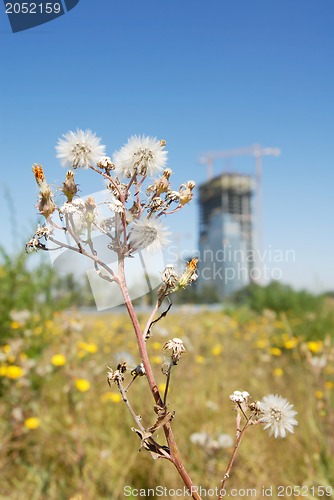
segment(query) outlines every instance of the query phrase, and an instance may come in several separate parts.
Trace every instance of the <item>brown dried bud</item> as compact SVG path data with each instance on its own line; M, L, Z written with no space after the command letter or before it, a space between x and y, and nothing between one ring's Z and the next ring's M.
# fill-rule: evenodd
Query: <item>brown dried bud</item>
M67 202L72 202L73 198L77 193L78 191L78 186L74 181L74 172L70 170L66 173L66 177L65 182L63 182L62 192L67 198Z
M41 194L40 199L38 207L40 213L47 219L55 211L56 207L55 203L54 203L51 191L47 189L42 192L41 190Z

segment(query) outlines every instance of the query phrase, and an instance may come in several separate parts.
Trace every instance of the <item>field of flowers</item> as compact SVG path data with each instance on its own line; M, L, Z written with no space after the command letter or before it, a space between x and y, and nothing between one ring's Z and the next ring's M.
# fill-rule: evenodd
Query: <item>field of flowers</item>
M131 325L125 314L81 314L75 310L43 317L37 312L22 309L10 311L6 334L0 345L0 499L124 499L124 487L151 488L160 485L171 489L183 486L172 466L163 460L153 461L149 453L140 447L140 439L131 429L133 423L115 386L109 388L106 377L108 365L114 368L124 360L131 370L140 362ZM186 352L172 374L169 396L169 409L176 412L172 425L183 457L194 482L204 488L218 487L231 453L235 432L235 416L229 396L234 390L248 391L255 400L271 393L281 395L294 404L299 424L285 440L275 440L260 425L250 429L242 444L228 487L255 488L260 492L262 488L279 485L322 486L334 485L333 395L334 391L334 366L333 329L319 333L319 316L311 312L302 317L265 310L261 315L246 308L217 312L185 306L169 314L153 327L148 347L161 389L167 378L161 371L163 360L162 347L169 338L178 337L184 341ZM127 392L132 406L140 411L144 424L149 426L154 402L143 378L138 377ZM142 313L139 317L142 324L146 324L147 316ZM163 433L159 433L158 440L163 443ZM308 498L320 498L311 494L309 489ZM275 489L271 498L277 498Z

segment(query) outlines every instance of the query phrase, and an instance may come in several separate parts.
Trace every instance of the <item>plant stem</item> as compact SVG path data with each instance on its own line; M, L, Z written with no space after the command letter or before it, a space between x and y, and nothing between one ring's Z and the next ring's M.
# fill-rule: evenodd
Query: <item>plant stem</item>
M170 365L168 371L167 375L166 386L164 394L164 406L166 406L168 392L170 380L171 374L171 370L173 365Z
M119 263L118 267L119 271L119 281L120 287L125 303L126 307L134 329L137 341L138 347L142 362L144 366L149 386L155 401L159 406L163 405L149 359L146 347L146 343L130 297L126 285L124 269L124 257L119 256ZM175 439L170 424L166 423L163 427L170 452L170 460L177 470L185 485L190 492L194 500L201 500L200 496L197 492L195 487L190 477L183 464L183 462L176 444Z
M218 498L218 500L222 500L224 496L223 491L225 490L225 486L228 479L239 447L241 443L241 441L247 429L252 423L252 417L250 417L247 421L245 425L238 436L236 442L233 452L228 465L225 472L224 477L221 483L221 487L220 494Z
M126 395L126 393L120 381L117 381L117 385L120 392L123 400L127 407L137 426L141 431L145 432L145 429L142 424L138 417L134 411Z

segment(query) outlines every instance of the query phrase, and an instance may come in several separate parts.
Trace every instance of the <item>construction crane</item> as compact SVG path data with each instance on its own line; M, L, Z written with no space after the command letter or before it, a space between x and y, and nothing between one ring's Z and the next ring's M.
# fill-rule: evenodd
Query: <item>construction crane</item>
M213 176L213 167L216 160L236 157L241 156L252 156L255 161L256 196L256 218L257 248L261 255L263 243L262 239L262 164L264 156L273 156L277 157L281 154L281 150L279 148L267 147L263 147L259 144L255 144L250 146L228 150L209 152L202 155L199 159L199 163L207 165L207 173L209 181Z

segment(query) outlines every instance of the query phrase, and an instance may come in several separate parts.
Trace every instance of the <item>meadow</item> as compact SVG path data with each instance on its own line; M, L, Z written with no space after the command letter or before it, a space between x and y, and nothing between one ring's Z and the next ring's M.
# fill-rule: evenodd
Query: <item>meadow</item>
M40 297L39 277L27 272L23 262L21 268L16 265L0 267L1 293L8 298L8 285L12 283L11 302L1 313L0 370L0 465L1 475L0 498L13 500L40 499L88 500L125 498L125 486L147 490L161 485L171 490L184 487L172 466L162 459L153 461L149 453L140 447L140 439L131 429L133 422L115 386L107 385L107 366L116 367L119 362L126 361L130 370L140 362L130 322L124 313L85 314L74 308L56 310L57 301ZM332 303L323 300L321 307L313 311L255 311L245 305L216 311L189 305L179 306L154 325L148 347L161 391L167 379L160 369L164 361L162 347L169 338L178 337L183 340L187 351L173 371L168 399L170 412L176 410L172 424L184 461L195 484L205 488L218 488L232 450L231 444L216 447L220 435L235 437L235 413L228 396L236 390L247 391L257 400L270 393L283 395L295 407L299 424L286 439L274 439L260 426L251 427L242 444L227 487L243 489L239 496L251 496L248 489L258 492L256 498L262 498L262 489L273 487L271 498L279 498L277 487L285 488L283 498L291 497L289 487L305 487L291 496L302 498L334 498L327 487L334 485L334 441L333 430L334 356ZM147 427L152 425L152 409L154 402L143 377L138 377L128 391L129 399ZM208 438L201 444L193 437L199 434ZM147 313L139 313L141 325L146 323ZM35 291L22 298L26 286ZM158 431L157 441L164 443L163 433Z

